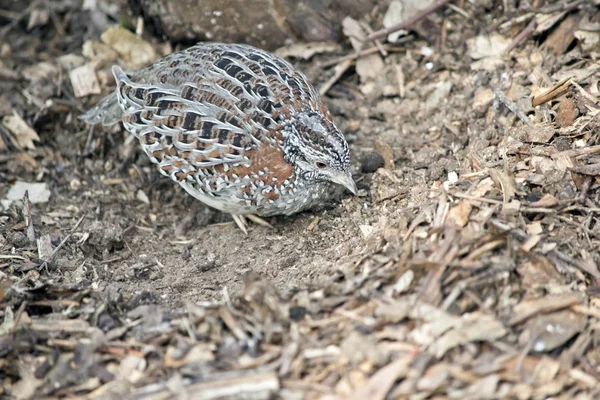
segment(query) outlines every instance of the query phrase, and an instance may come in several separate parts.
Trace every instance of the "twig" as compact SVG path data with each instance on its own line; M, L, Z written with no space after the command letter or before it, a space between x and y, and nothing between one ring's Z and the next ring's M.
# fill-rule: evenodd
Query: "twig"
M589 190L591 186L593 177L591 176L587 176L583 181L582 185L581 186L580 193L577 200L582 202L587 198Z
M554 216L559 220L566 223L574 226L581 230L588 235L598 239L600 239L600 232L596 232L590 229L575 221L573 221L566 217L559 215Z
M457 6L452 4L448 4L448 7L460 15L467 19L467 20L471 18L469 14L465 11Z
M371 54L379 52L381 50L377 47L379 46L375 46L362 51L354 53L325 62L319 65L323 68L326 68L331 66L340 64L340 63L345 61L354 60L362 56ZM387 47L383 47L386 49L387 51Z
M600 145L593 145L595 146L583 147L579 148L570 150L566 150L558 153L553 154L552 157L553 158L561 156L575 157L588 156L600 153Z
M83 154L80 155L84 157L89 155L93 152L90 149L94 134L94 126L96 125L90 125L89 129L88 130L88 135L83 150Z
M144 32L144 26L145 28L144 21L144 20L142 16L138 16L135 33L139 36L142 37Z
M382 56L383 57L387 57L388 54L386 50L379 39L374 39L375 44ZM360 24L369 34L373 34L373 30L368 24L364 23L360 23Z
M2 17L8 19L17 19L21 17L21 13L13 11L2 9L0 9L0 17Z
M451 0L438 0L437 2L426 8L414 16L400 23L379 31L377 31L369 35L364 39L365 41L378 39L386 36L394 32L405 29L409 28L427 16L448 3Z
M401 64L397 64L394 66L395 70L400 98L404 98L405 96L405 80L403 71L402 66Z
M55 29L59 36L63 37L66 36L66 32L64 27L53 9L50 5L47 0L44 0L43 4L47 9L50 17L53 23Z
M591 275L596 279L600 278L600 271L593 269L558 250L556 247L548 252L548 256L553 256L558 259L578 269ZM489 223L499 229L505 232L509 232L513 235L519 239L524 241L529 239L529 235L528 235L522 230L512 227L497 220L490 220Z
M454 197L461 198L468 200L487 203L496 204L502 205L504 202L500 200L493 199L475 196L468 195L459 193L449 193L449 195Z
M71 230L59 244L50 255L47 259L51 260L70 238L73 234L78 228L85 217L85 213L77 222Z
M14 320L12 331L11 333L14 334L16 331L18 327L18 325L25 309L27 306L27 301L23 301L18 310L16 316Z
M556 98L567 92L571 83L571 78L566 78L556 84L554 87L543 93L534 97L532 100L532 106L535 107L539 105L543 104Z
M503 104L512 112L523 122L530 127L534 125L532 121L518 108L517 104L508 98L500 88L494 88L494 99L501 102Z
M38 6L39 1L34 1L16 18L15 18L8 24L0 30L0 39L1 39L12 29L17 25L28 15L32 12L32 10Z
M350 66L352 64L352 60L346 60L337 65L335 69L334 75L323 84L318 92L323 97L327 92L339 79L346 71Z
M573 80L570 83L577 88L581 95L584 97L589 101L594 104L598 103L598 97L594 96L580 86L577 82ZM599 69L595 68L594 70L596 71Z
M508 46L504 51L504 54L508 54L522 41L527 37L533 33L537 24L535 16L524 29L516 36L514 38Z

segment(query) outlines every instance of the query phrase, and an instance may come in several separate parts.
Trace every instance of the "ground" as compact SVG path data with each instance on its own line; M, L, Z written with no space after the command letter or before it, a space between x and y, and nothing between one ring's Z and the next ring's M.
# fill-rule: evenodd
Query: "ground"
M127 60L131 50L112 51L110 40L97 41L120 13L110 1L96 11L82 10L78 2L55 1L24 9L10 2L2 9L0 33L0 200L4 198L0 219L0 377L4 382L2 395L18 398L34 396L147 397L160 398L203 391L210 400L227 388L247 398L366 398L545 398L595 398L600 377L598 281L600 277L600 115L598 3L577 1L567 5L537 1L504 11L501 2L459 3L433 11L395 43L366 41L366 53L358 56L365 27L350 18L343 23L348 40L340 44L318 44L316 54L304 59L308 46L279 48L324 94L324 100L349 142L358 192L296 216L270 218L273 229L252 224L246 237L227 216L200 203L158 173L122 126L91 129L76 117L111 90L110 65ZM90 65L97 80L92 95L79 95L72 69ZM177 50L147 29L134 45L159 55ZM19 182L43 183L29 190L29 199L7 200ZM367 15L362 22L379 30L386 7Z

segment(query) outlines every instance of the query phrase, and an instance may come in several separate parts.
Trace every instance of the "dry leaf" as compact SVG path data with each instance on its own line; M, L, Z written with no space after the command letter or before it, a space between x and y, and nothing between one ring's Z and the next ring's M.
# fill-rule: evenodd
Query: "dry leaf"
M469 200L461 200L459 204L451 209L448 213L446 220L448 223L452 223L458 227L464 227L468 223L470 214L473 208L473 202Z
M510 40L499 34L493 34L488 36L483 35L467 40L468 53L470 57L476 60L482 59L488 57L500 57L508 46L510 44Z
M556 269L545 256L533 253L528 255L531 261L526 262L517 267L517 270L521 279L522 284L527 288L532 288L532 289L552 283L561 283L564 281L564 277L556 271Z
M132 354L128 354L121 360L118 371L118 379L131 383L135 383L139 381L144 375L144 370L146 369L147 365L145 358Z
M410 354L407 354L382 368L370 377L367 383L358 388L356 391L348 400L362 400L366 399L373 400L382 400L384 399L394 383L397 380L408 372L410 363L413 360L414 356Z
M503 63L502 56L503 52L510 45L510 40L498 34L493 34L489 36L483 35L467 40L467 44L469 51L469 56L475 60L471 65L471 70L480 70L493 71L499 65Z
M503 199L505 206L511 201L514 196L516 192L516 186L513 178L504 172L496 169L490 169L489 172L490 176L494 181L495 183L500 185L502 190Z
M350 17L345 17L342 22L343 32L345 36L349 38L351 44L354 50L354 51L358 52L362 50L363 46L363 42L361 39L365 37L366 33L360 23L354 19Z
M18 149L35 149L34 141L41 141L36 131L27 124L16 111L13 111L13 116L5 116L2 121L3 125L11 132L13 133Z
M389 28L402 22L405 20L404 13L404 1L400 0L392 0L389 4L388 8L384 16L382 21L384 28ZM407 32L402 30L390 33L387 37L387 40L392 43L396 42L400 36L402 36Z
M87 58L93 61L99 67L105 63L109 63L115 61L118 57L118 53L106 44L93 40L89 40L83 43L82 50L82 55Z
M560 363L553 359L545 356L540 358L538 357L528 356L523 359L519 356L514 356L503 362L502 377L508 380L520 380L530 382L534 385L547 385L555 378L560 369Z
M561 11L557 12L548 14L540 13L536 15L536 24L535 33L543 33L551 28L561 20L562 20L567 13L567 11Z
M362 82L372 81L378 77L382 72L385 67L382 57L378 53L374 53L359 58L356 63L356 71L360 78Z
M31 11L26 29L29 31L33 30L34 28L46 25L49 21L50 17L48 7L44 7L42 8L36 8Z
M537 143L548 143L556 133L556 129L550 125L542 125L526 126L522 125L511 129L509 134L516 139L524 142Z
M436 357L441 358L449 350L457 346L477 341L488 341L495 340L505 335L506 331L502 323L492 316L478 312L468 314L464 314L458 319L458 323L450 330L432 344L430 350Z
M562 100L560 104L559 111L557 117L558 124L562 127L567 127L572 126L576 119L579 114L579 111L574 101L569 98L565 98L567 99Z
M486 112L489 107L492 104L494 96L493 91L491 88L480 87L476 89L473 100L472 107L476 112L482 113Z
M476 381L466 388L465 392L465 396L462 398L466 400L473 399L490 399L496 397L498 394L497 389L500 381L500 377L496 374L491 374Z
M569 14L560 24L560 25L549 34L546 40L541 47L552 50L554 54L559 55L565 53L575 38L574 33L579 26L581 18L579 14Z
M120 54L129 67L134 69L144 67L156 59L157 55L150 44L130 31L120 27L112 27L101 35L101 40L107 45Z
M531 207L549 208L557 206L559 204L559 200L555 197L550 194L547 193L539 200L530 204Z
M580 30L576 30L573 34L575 38L579 40L583 52L591 52L599 48L600 44L600 32L596 31Z
M364 225L359 225L359 228L365 239L369 238L372 234L374 230L375 229L371 226L362 224Z

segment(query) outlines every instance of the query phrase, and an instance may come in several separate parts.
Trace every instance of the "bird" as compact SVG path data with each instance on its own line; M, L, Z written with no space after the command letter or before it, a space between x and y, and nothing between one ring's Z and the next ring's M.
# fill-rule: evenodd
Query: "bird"
M247 234L248 219L260 224L270 226L262 217L293 214L322 205L332 197L347 189L354 195L358 190L352 176L349 146L318 93L303 74L281 57L247 44L200 43L184 50L167 55L141 70L126 73L117 65L111 67L116 83L115 90L79 118L88 124L113 125L121 121L126 130L138 138L142 148L161 173L179 184L186 192L206 205L231 215L238 227Z

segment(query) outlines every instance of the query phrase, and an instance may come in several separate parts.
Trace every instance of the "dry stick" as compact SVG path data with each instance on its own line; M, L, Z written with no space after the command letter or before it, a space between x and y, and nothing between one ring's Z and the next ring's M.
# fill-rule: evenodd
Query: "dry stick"
M142 16L138 16L135 33L139 36L142 37L144 32L144 26L145 28L144 21L144 20Z
M503 104L512 112L523 122L527 125L531 127L534 125L533 123L522 110L519 109L516 103L509 99L503 91L499 88L494 88L494 98L501 102Z
M564 79L558 83L552 88L545 92L536 96L532 100L532 106L535 107L550 101L560 96L568 91L571 83L571 77Z
M26 189L23 199L24 203L23 210L23 215L25 223L26 229L26 234L27 238L30 243L35 243L36 241L35 233L31 213L31 204L28 191Z
M17 331L19 323L26 307L27 307L28 303L27 301L24 301L20 306L17 312L17 314L14 320L13 326L11 330L11 334L13 334Z
M414 16L398 24L392 26L388 28L375 32L367 36L364 40L372 40L381 38L386 36L394 32L401 30L410 28L410 27L438 9L447 4L451 0L438 0L437 2L426 8Z
M457 6L452 4L448 4L448 7L460 15L467 19L469 19L471 18L467 12Z
M572 80L570 83L577 88L581 95L583 96L589 101L595 104L598 103L598 98L587 91L580 86L576 81ZM594 68L594 74L598 71L598 68ZM587 74L589 75L584 78L586 79L593 74ZM579 80L583 82L583 79Z
M535 16L526 27L515 37L504 51L504 54L508 54L511 51L522 41L527 37L533 33L537 24Z
M7 19L17 19L21 18L21 13L19 12L2 9L0 9L0 17Z
M590 189L593 177L591 176L586 176L584 180L580 191L580 195L577 197L577 201L584 201L587 197L589 190Z
M34 8L38 5L39 1L33 1L18 17L14 19L4 27L0 30L0 39L4 37L7 33L21 22L25 17L31 13Z
M43 4L48 11L50 17L53 23L55 29L59 36L63 37L66 36L66 32L64 27L61 23L58 17L52 7L48 4L48 0L43 0Z
M380 40L375 39L374 41L376 46L379 50L383 58L387 57L388 54L386 50L382 44ZM365 23L360 24L369 34L373 34L373 30L369 25Z
M334 74L330 79L323 84L319 91L319 95L324 96L331 87L337 82L350 66L352 64L352 60L346 60L337 65L335 69Z
M593 145L595 146L584 147L570 150L566 150L555 154L551 157L554 158L560 155L560 156L577 157L594 155L600 152L600 145Z
M78 228L81 223L85 217L85 213L77 222L71 230L59 244L54 250L48 258L50 261L56 254L64 245Z
M465 194L457 193L447 193L451 196L468 200L473 201L488 203L501 205L505 203L504 202L500 200L492 199L483 197L473 196Z
M379 52L381 50L376 46L367 49L360 52L354 53L319 64L322 68L326 68L331 66L336 65L344 61L354 60L362 56L371 54ZM388 50L388 47L384 47L384 49Z

